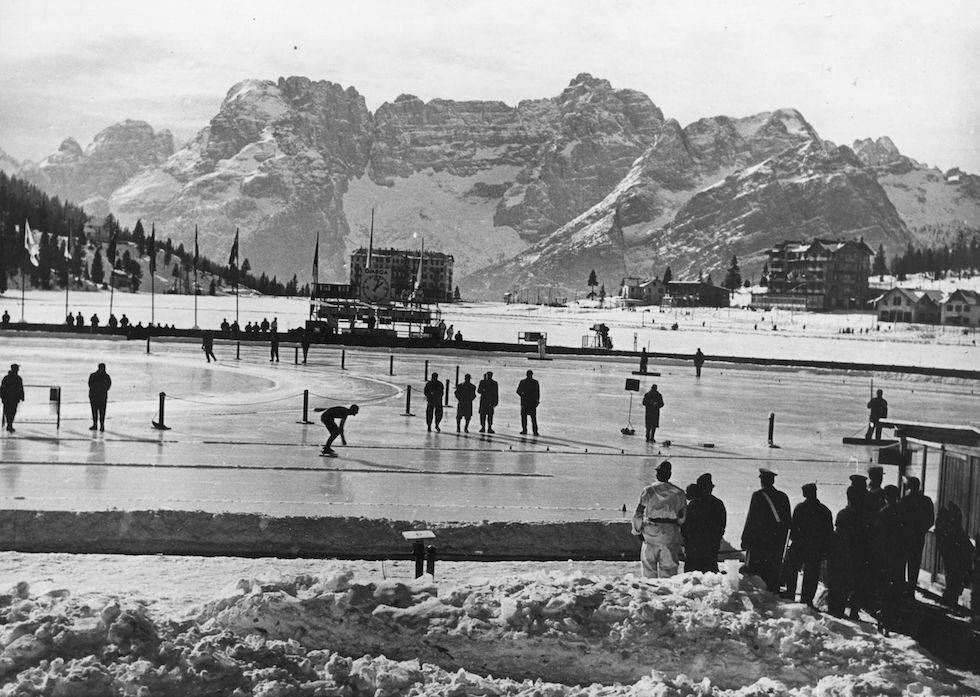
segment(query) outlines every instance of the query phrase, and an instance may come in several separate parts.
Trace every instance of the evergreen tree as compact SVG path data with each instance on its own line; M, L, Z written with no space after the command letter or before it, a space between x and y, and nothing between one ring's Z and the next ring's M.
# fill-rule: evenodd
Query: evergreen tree
M705 283L709 285L713 285L713 282L711 273L709 271L709 273L705 282Z
M888 273L883 244L879 244L878 248L873 261L872 274L880 277Z
M664 272L663 276L663 280L664 286L672 281L672 271L670 267L671 266L667 266Z
M90 274L92 282L99 285L103 284L105 276L102 253L100 247L97 246L91 266Z
M214 296L216 295L216 285L215 280L216 279L212 278L210 283L209 290L209 295Z
M736 255L733 255L730 266L727 272L724 280L722 286L732 291L737 290L742 284L742 279Z
M704 271L699 269L698 278L698 283L704 283L703 272Z
M596 275L595 269L591 269L588 279L587 284L590 288L590 292L588 296L590 299L594 299L595 295L595 286L598 285L598 281Z
M768 262L765 262L760 278L759 285L763 287L767 287L769 282L769 275Z
M600 287L599 295L600 303L600 307L604 305L604 302L606 295L604 284Z
M246 258L242 261L240 269L243 276L247 274L251 271L251 266L248 259Z
M138 219L133 230L133 240L136 244L138 255L143 256L146 252L145 246L146 242L146 235L140 218Z

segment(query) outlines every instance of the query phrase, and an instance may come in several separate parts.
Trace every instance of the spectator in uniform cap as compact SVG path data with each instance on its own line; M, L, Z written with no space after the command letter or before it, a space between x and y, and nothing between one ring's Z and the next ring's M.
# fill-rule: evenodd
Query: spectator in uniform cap
M759 475L761 488L752 494L748 513L742 535L741 544L746 553L746 572L760 577L771 592L778 592L781 566L787 537L791 526L791 517L789 501L786 494L776 489L774 485L776 474L767 468L759 468Z
M887 500L882 484L883 478L883 467L874 465L868 468L868 477L869 481L868 490L868 497L869 509L872 513L876 513L886 506Z
M709 571L718 571L717 560L727 523L727 512L724 503L717 497L713 495L714 486L711 473L704 473L698 477L697 483L702 492L702 500L707 512L706 517L707 533L711 543Z
M641 559L641 575L646 578L668 577L677 573L682 540L680 527L684 522L687 510L687 503L684 490L669 482L672 472L671 462L665 460L656 467L656 482L643 489L632 519L633 532L642 538Z
M792 514L791 543L786 560L786 588L785 597L794 601L799 571L803 571L802 588L800 601L812 608L820 574L821 561L829 554L834 532L833 517L831 511L817 499L817 486L814 482L802 485L804 500L796 506Z

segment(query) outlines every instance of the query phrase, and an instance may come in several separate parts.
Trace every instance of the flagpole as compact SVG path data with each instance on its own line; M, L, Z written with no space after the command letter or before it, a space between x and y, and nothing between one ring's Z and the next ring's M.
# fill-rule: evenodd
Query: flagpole
M154 281L155 263L155 256L156 252L155 247L155 224L151 224L150 262L149 266L151 286L151 318L150 323L155 325L155 285Z
M66 276L66 291L65 306L66 320L69 310L69 298L70 276L70 258L71 226L69 222L68 229L68 234L64 256L65 256Z
M194 285L192 289L192 292L194 296L194 323L193 328L198 330L198 300L197 296L198 276L197 270L198 258L198 229L196 224L195 227L195 237L194 260Z

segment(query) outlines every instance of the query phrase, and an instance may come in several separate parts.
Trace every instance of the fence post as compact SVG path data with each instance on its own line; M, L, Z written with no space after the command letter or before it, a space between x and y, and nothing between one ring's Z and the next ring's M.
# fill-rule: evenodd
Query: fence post
M297 346L298 347L294 347L294 365L298 365L299 363L299 347Z
M459 384L459 378L460 368L458 364L455 369L455 382L454 384L458 386ZM447 403L448 405L448 400Z
M429 361L425 359L424 370L423 379L424 381L428 381L429 377Z
M61 388L60 386L56 388L56 415L57 417L56 430L60 430L61 408Z
M446 378L445 383L445 406L450 406L450 393L449 395L450 380Z
M151 343L151 339L149 334L148 333L146 340L146 353L149 354L151 353L150 347Z
M419 578L423 575L424 567L424 543L420 540L413 541L413 550L412 552L415 563L415 578Z
M772 411L769 416L768 431L768 445L770 448L775 447L773 442L774 438L774 425L775 415Z
M393 377L393 363L394 359L393 355L389 355L389 375Z
M342 349L341 360L341 369L343 370L347 369L345 367L346 353L345 349Z
M428 545L426 548L426 573L434 577L436 557L437 551L435 545Z
M406 388L406 404L404 416L415 416L411 412L411 406L412 388L410 384Z
M240 361L240 341L236 341L236 355L235 359Z
M153 427L158 430L170 430L170 427L165 425L165 400L166 396L165 392L159 392L159 422L152 422Z
M308 416L309 414L309 390L305 389L303 392L303 409L302 420L296 423L307 424L312 424L313 422L309 420Z

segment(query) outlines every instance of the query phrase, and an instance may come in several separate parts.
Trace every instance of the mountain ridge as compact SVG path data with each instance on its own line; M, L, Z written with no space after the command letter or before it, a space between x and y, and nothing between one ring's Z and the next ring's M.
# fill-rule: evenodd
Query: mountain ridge
M892 253L914 239L907 228L924 222L980 219L980 198L971 186L953 187L940 173L902 155L888 137L856 141L845 153L823 139L796 109L785 108L744 117L712 116L681 126L640 91L613 87L607 80L580 72L557 96L518 102L428 100L404 93L371 113L356 88L297 76L272 80L246 79L230 87L215 117L187 143L177 149L168 131L155 132L144 122L125 121L103 130L85 150L72 138L40 163L21 163L22 175L43 187L112 212L125 223L156 221L158 233L187 244L199 226L202 252L221 259L237 229L241 231L243 255L257 268L282 277L310 273L313 235L321 230L321 280L346 281L345 263L351 250L366 243L371 210L377 209L376 238L386 245L416 247L424 236L426 247L453 253L464 294L496 297L504 286L532 283L582 287L571 269L596 266L617 277L632 271L694 273L696 259L710 271L728 266L720 251L744 250L749 273L756 272L762 249L792 232L861 235L866 230ZM762 195L746 191L746 171L773 157L783 157ZM784 159L805 157L823 173L820 185L788 181L803 174ZM776 221L793 220L785 206L804 205L818 217L789 226ZM845 225L834 212L834 201L844 202L851 218ZM755 210L745 211L724 196L752 199Z

